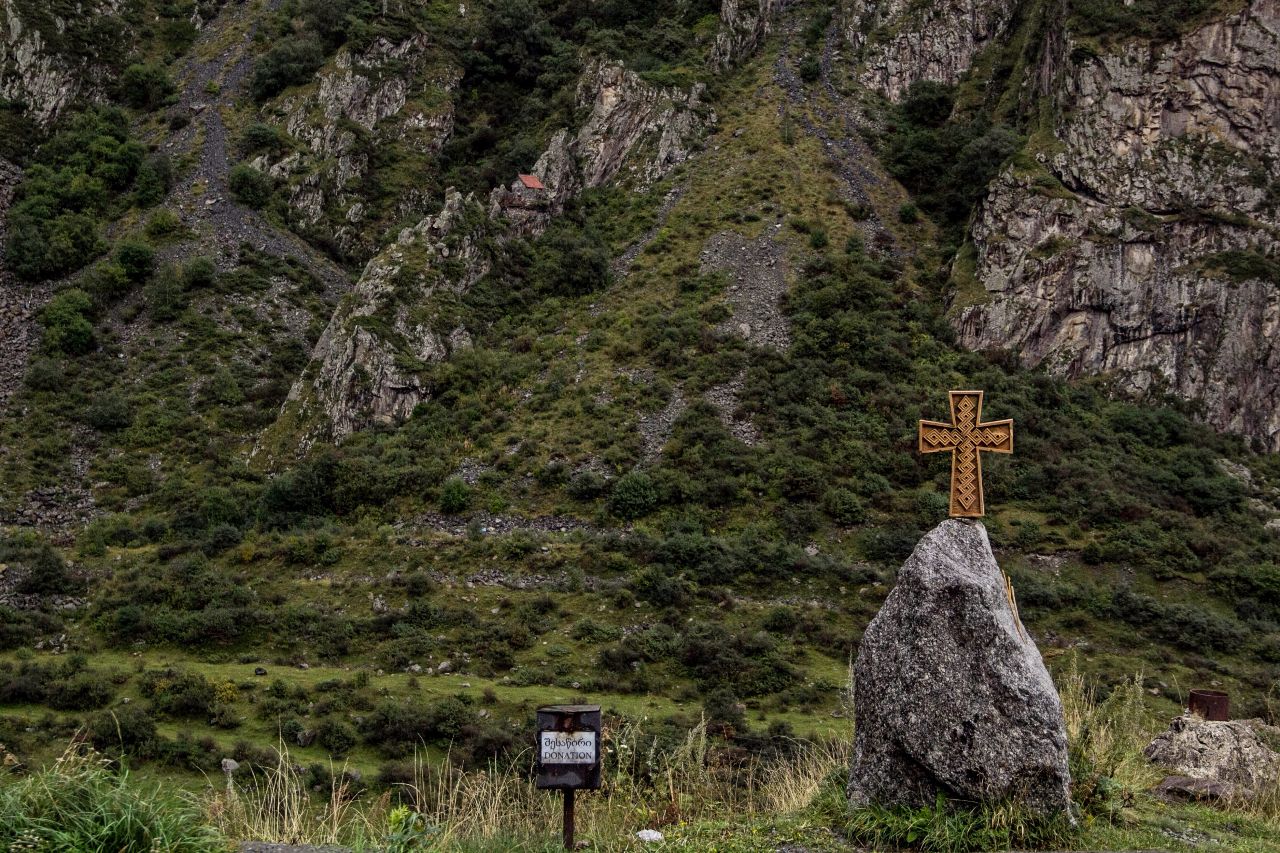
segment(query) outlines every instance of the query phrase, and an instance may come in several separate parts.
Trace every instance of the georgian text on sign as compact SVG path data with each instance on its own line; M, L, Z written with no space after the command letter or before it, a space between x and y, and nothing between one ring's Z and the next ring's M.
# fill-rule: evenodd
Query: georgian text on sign
M544 731L540 733L540 763L545 764L594 764L596 760L596 732L592 731L560 732Z

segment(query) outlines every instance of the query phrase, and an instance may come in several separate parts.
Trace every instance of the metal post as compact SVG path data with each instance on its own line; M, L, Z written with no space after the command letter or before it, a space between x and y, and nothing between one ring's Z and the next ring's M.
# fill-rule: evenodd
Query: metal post
M563 791L563 842L565 850L575 850L575 789L566 787Z

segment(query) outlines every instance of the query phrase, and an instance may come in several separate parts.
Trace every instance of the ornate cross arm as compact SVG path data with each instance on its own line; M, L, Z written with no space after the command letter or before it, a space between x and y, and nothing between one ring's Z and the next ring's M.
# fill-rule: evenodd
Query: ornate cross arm
M985 513L981 466L981 451L1013 453L1013 423L1011 419L988 422L981 422L983 391L950 391L951 423L920 420L919 425L919 450L923 453L950 451L952 455L952 474L950 504L950 515L954 517L982 517Z

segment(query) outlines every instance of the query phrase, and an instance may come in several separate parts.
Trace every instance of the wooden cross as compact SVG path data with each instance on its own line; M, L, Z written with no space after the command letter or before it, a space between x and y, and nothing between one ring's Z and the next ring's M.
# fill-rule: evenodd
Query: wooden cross
M983 391L949 391L952 423L921 420L919 424L919 449L921 453L952 451L952 469L950 511L951 517L980 517L984 515L984 506L980 451L1013 453L1013 423L1011 419L981 423Z

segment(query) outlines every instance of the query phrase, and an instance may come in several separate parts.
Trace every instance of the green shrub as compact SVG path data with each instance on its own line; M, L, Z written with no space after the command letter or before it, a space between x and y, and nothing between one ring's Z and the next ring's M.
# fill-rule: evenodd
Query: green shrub
M113 432L129 426L132 421L132 412L127 400L116 391L107 391L96 396L85 412L85 422L97 430L104 432Z
M9 213L6 255L10 268L23 280L40 280L52 278L77 270L106 248L98 233L98 221L121 212L145 159L146 149L130 137L127 117L119 110L95 109L74 116L63 124L62 129L37 149L33 164L25 171Z
M214 686L202 675L191 671L169 669L148 671L141 676L140 685L143 695L151 699L157 713L178 717L208 717L215 702Z
M287 138L276 126L259 122L253 122L247 127L241 137L241 149L244 156L264 151L278 153L284 150L288 144Z
M861 499L849 489L838 487L827 489L823 494L821 501L824 512L836 522L843 525L852 525L864 522L867 517L865 507Z
M289 86L305 83L324 62L324 53L320 42L312 36L289 36L279 41L256 62L250 85L251 93L259 101L272 97Z
M155 275L144 291L146 306L154 320L164 322L175 319L186 309L187 299L180 275L172 266L166 266Z
M44 343L50 350L76 355L88 352L97 345L92 321L93 303L91 297L82 290L73 288L57 293L41 313L40 321L44 330Z
M460 513L466 510L470 504L471 498L471 490L460 478L450 478L442 486L439 502L441 511L450 514Z
M345 721L327 718L320 722L316 729L316 743L335 757L345 757L358 741L357 733L353 726Z
M528 273L527 282L537 293L577 295L590 293L607 287L611 277L610 256L608 246L597 232L568 220L556 219L551 227L535 242L533 262Z
M154 212L149 218L144 229L147 236L153 238L161 238L175 234L181 227L181 221L177 215L168 209L161 209Z
M116 260L129 278L135 282L140 282L146 279L153 271L155 254L153 249L146 243L135 240L124 240L117 245L116 254Z
M804 56L799 65L798 72L801 80L807 83L811 83L817 80L821 73L821 64L819 58L811 54Z
M159 154L147 158L140 167L134 184L133 201L140 208L149 208L162 201L167 194L173 180L172 165L167 155Z
M899 221L905 224L913 224L919 221L919 216L918 209L914 203L906 202L899 207L898 212Z
M59 362L55 359L44 357L33 358L24 377L25 384L34 391L55 391L60 390L64 387L65 375Z
M201 256L190 259L184 266L182 272L182 280L184 288L188 291L210 287L215 283L217 273L217 269L212 259Z
M109 702L114 694L114 689L107 677L99 672L86 670L66 678L55 679L49 686L46 701L49 706L57 710L76 711L94 710L103 706Z
M88 731L91 743L99 750L118 749L129 754L145 756L150 753L156 741L157 733L156 723L147 711L135 704L124 706L95 715L89 722Z
M228 175L228 187L233 196L242 203L251 208L259 209L266 205L272 195L272 188L270 180L265 174L249 165L241 163L233 167Z
M150 64L133 64L126 68L120 78L120 96L123 101L133 107L150 111L162 105L164 101L176 89L164 68Z
M625 519L638 518L651 512L658 503L658 492L651 476L641 471L632 471L619 478L612 489L609 500L610 510L619 517Z
M97 299L104 303L112 302L120 298L129 292L133 283L123 267L117 262L100 262L90 269L83 279L84 284Z

